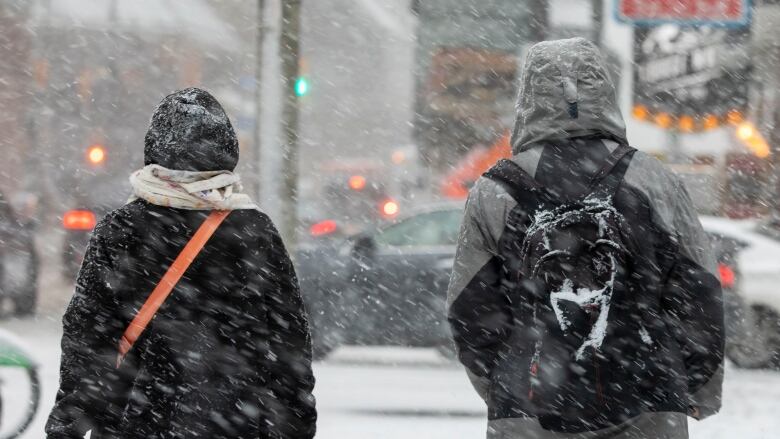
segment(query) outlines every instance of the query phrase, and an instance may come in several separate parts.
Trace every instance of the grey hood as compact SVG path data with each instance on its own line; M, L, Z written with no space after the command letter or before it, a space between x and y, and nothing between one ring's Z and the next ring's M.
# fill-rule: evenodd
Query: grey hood
M514 155L525 150L532 144L541 141L601 134L620 142L626 142L626 127L617 102L616 88L610 77L606 63L599 49L591 42L583 38L539 42L529 49L523 66L518 100L516 108L517 114L511 141Z

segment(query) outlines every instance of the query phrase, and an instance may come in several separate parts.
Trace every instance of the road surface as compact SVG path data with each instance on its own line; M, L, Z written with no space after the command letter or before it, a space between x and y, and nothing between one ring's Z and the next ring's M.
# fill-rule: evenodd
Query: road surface
M468 439L484 437L486 423L484 405L475 395L458 365L441 358L432 349L364 348L341 348L327 361L315 364L315 374L317 378L316 394L319 410L318 439ZM780 373L768 371L744 371L728 366L726 375L724 408L721 414L703 422L691 422L692 439L776 439L780 433ZM24 339L42 364L43 388L42 410L24 439L44 438L43 427L56 390L59 355L59 321L55 318L40 317L36 319L0 321L0 327L13 332ZM5 399L5 421L21 409L26 396L19 386L20 381L8 372L0 372L4 379L2 395Z

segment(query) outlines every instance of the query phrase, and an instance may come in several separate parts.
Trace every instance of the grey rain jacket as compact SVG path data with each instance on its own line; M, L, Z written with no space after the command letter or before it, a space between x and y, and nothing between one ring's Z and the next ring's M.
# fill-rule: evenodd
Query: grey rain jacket
M535 207L519 205L500 184L483 176L470 191L448 293L448 314L460 358L477 392L488 403L488 438L589 438L687 438L686 414L690 405L698 408L702 418L716 413L720 407L723 354L723 325L722 296L708 242L682 182L656 159L636 151L615 198L615 206L624 214L634 199L648 208L629 212L644 244L654 251L665 277L657 282L662 298L663 324L669 331L660 341L666 375L657 389L647 396L643 412L623 424L593 432L569 435L545 430L532 411L533 405L528 396L528 367L534 347L523 334L530 323L523 320L502 286L509 268L502 252L509 213L520 210L531 211ZM597 47L586 40L579 38L535 44L528 53L523 70L512 142L515 163L553 193L564 195L578 192L619 144L626 143L625 126L616 101L615 89Z

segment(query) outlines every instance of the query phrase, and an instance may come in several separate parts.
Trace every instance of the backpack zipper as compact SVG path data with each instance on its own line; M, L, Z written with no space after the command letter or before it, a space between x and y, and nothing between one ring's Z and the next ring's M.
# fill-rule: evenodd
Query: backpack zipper
M529 392L528 395L530 401L533 401L535 397L535 391L536 383L538 380L538 375L540 366L542 343L541 341L535 341L535 350L533 355L529 366L530 378Z

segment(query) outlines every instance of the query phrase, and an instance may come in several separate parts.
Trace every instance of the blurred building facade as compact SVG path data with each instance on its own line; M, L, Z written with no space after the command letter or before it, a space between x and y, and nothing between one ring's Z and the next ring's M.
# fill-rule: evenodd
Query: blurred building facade
M453 165L470 149L478 145L488 146L502 136L511 123L519 68L519 57L525 45L541 37L541 31L534 35L534 23L547 23L546 11L535 6L537 0L521 3L510 0L430 0L414 2L414 9L419 17L415 66L416 98L415 137L424 155L435 169Z
M9 194L20 188L20 182L23 178L23 160L30 146L27 134L27 120L30 101L29 91L31 87L30 51L33 37L26 26L29 16L29 4L22 0L9 0L0 3L0 61L0 149L2 156L0 163L0 191Z
M27 110L29 148L24 156L27 166L36 173L21 184L25 189L41 194L46 205L57 211L74 207L106 210L121 204L129 193L128 173L143 165L143 140L152 110L162 97L174 89L204 84L218 95L229 94L237 76L230 59L241 49L240 41L231 28L218 18L208 3L202 0L187 2L159 2L151 0L81 0L53 1L39 0L31 4L26 26L33 37L29 50L29 68L33 71L32 101ZM88 161L87 152L93 144L104 149L106 158L96 164Z

